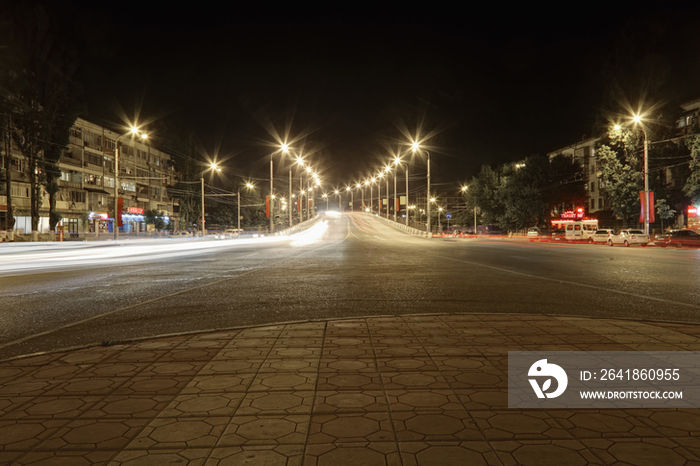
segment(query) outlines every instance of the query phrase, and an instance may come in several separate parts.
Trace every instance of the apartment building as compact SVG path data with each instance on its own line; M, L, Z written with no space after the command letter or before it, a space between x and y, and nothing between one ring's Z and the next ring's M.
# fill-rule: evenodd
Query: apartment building
M113 232L115 227L115 144L119 138L119 194L117 204L117 222L121 232L134 233L146 232L143 212L154 209L160 211L170 220L176 220L178 209L177 201L168 196L167 187L175 183L175 172L169 155L129 135L122 135L104 127L79 118L70 131L69 144L59 162L60 175L56 209L61 216L61 225L65 231L73 235L88 233L96 234ZM29 170L25 158L14 145L11 150L12 164L12 204L15 220L14 231L19 234L31 232ZM49 233L48 195L42 187L40 214L39 233ZM6 196L0 196L0 224L3 223L7 200Z
M596 147L600 137L589 137L571 145L558 149L547 154L550 160L555 157L561 155L569 157L579 162L582 168L582 181L585 181L587 197L586 205L582 206L568 206L571 208L583 208L588 216L596 218L606 211L610 210L611 206L604 192L604 184L597 166Z

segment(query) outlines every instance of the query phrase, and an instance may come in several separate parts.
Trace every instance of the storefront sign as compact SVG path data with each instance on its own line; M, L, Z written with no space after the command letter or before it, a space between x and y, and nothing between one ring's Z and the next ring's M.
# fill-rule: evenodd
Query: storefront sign
M127 209L127 213L136 214L142 214L144 213L144 209L142 208L132 207L128 207Z

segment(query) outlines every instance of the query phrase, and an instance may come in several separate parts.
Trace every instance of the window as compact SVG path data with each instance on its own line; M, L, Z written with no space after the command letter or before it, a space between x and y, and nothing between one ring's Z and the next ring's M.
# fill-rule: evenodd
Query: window
M590 185L590 192L595 192L595 182L591 182Z
M603 198L598 198L598 209L603 209L604 207L604 202Z
M89 174L85 174L84 181L87 184L95 185L97 186L101 186L102 184L102 176L98 175Z
M11 190L13 198L14 197L22 197L29 198L30 196L30 187L25 185L19 185L13 184Z
M93 154L87 152L83 155L85 155L85 161L92 164L100 166L103 166L103 158L102 156Z
M82 134L82 128L78 127L72 127L70 130L70 136L74 137L78 139L82 139L83 135Z
M20 172L24 172L26 168L26 161L23 159L17 158L13 158L12 163L12 169L15 171Z
M86 196L84 191L80 191L70 190L69 193L69 200L70 202L79 203L85 203Z
M136 186L134 182L132 181L122 181L120 180L121 189L125 191L129 191L134 192L136 191Z
M155 157L155 164L156 166L160 166L160 159L159 157Z
M591 199L590 201L591 209L595 209L595 199Z
M110 138L105 138L105 145L106 149L113 151L114 151L115 147L115 140L109 139Z
M99 150L102 150L102 136L97 134L86 131L83 139L88 147Z
M78 219L64 219L64 222L67 223L69 233L72 234L77 234L79 230L78 229Z
M114 188L115 184L115 181L113 177L105 177L104 180L104 187L109 188Z

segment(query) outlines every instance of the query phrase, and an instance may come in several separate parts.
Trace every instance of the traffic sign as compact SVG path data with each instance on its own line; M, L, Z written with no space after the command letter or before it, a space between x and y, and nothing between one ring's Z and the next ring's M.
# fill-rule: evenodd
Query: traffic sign
M452 218L452 214L448 212L448 213L445 214L446 219L450 219Z

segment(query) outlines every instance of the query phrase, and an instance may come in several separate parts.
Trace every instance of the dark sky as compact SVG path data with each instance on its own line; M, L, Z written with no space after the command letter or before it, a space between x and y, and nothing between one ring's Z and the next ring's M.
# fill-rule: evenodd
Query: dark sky
M70 1L64 12L99 51L85 61L76 77L82 82L92 118L114 122L139 110L140 120L180 121L192 127L206 152L228 158L227 169L240 174L266 177L265 142L274 143L271 128L294 139L305 136L293 146L314 152L313 157L330 185L344 185L388 161L388 151L420 127L431 149L435 182L456 183L470 179L483 163L495 164L555 150L597 130L605 109L620 110L609 98L612 83L621 82L630 102L638 102L640 93L648 92L646 98L671 105L700 95L700 42L698 10L671 10L667 7L638 5L634 10L618 7L595 8L589 4L561 3L562 10L547 11L528 3L528 8L513 10L501 1L491 7L466 3L459 7L426 3L389 8L317 8L277 7L272 2L258 9L237 6L220 9L203 3L152 7L139 3L117 3L112 7ZM425 165L416 165L417 174Z

